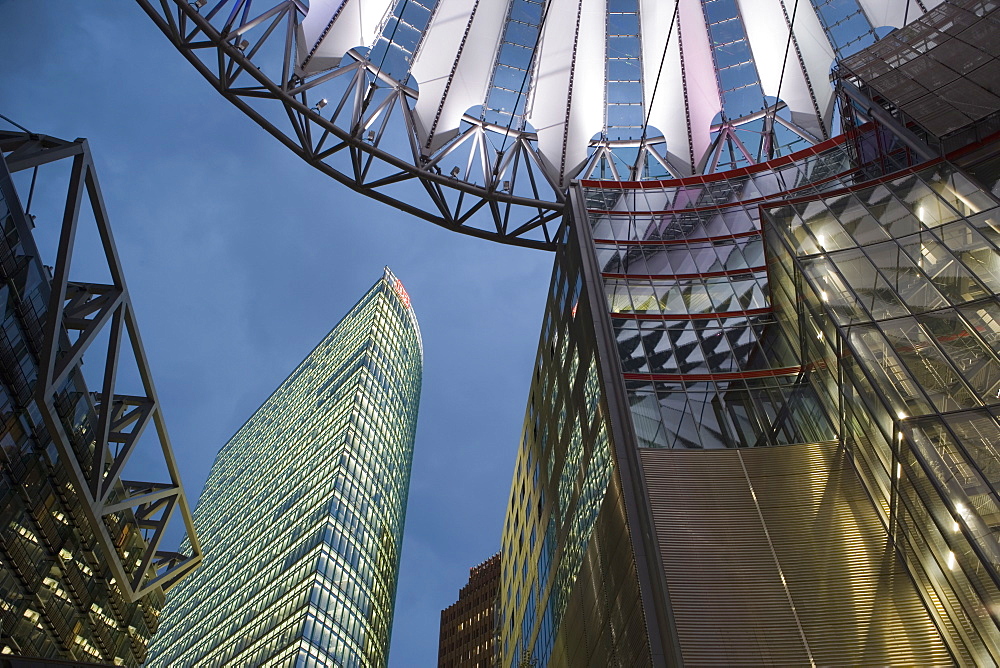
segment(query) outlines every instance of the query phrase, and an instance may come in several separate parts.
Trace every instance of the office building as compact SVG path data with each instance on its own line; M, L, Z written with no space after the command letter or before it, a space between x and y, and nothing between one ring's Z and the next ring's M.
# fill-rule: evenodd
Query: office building
M501 666L668 665L716 663L771 665L994 665L1000 658L998 568L1000 329L1000 202L995 195L1000 161L996 55L984 36L996 27L992 5L948 3L840 63L837 87L843 134L782 157L694 177L657 181L583 180L571 191L565 251L558 251L503 538L499 635Z
M500 573L500 555L496 554L478 566L471 568L468 583L461 588L458 600L441 612L441 618L438 661L439 668L493 668L495 649L495 603L499 593Z
M206 548L203 569L176 589L167 602L161 630L151 651L151 666L213 665L385 667L387 660L421 384L423 350L418 325L404 287L389 269L220 450L194 514Z
M554 251L556 257L502 539L497 655L501 667L703 664L922 665L1000 663L998 627L997 490L996 198L1000 98L996 4L990 0L677 0L450 2L319 3L281 15L286 30L263 30L263 18L175 7L191 27L187 33L148 0L137 0L175 44L199 40L215 48L180 50L220 91L314 166L351 187L458 232ZM407 178L421 181L422 192L390 190ZM265 44L293 33L296 50ZM229 37L238 23L247 44L237 49ZM312 146L316 135L334 137L322 152Z
M199 564L200 552L141 343L87 141L70 141L14 130L0 132L0 293L5 307L0 335L0 654L13 665L76 665L84 663L137 666L146 661L148 641L157 629L165 591ZM54 226L54 220L27 212L11 174L34 172L34 178L21 182L31 194L37 181L54 194L59 183L46 166L54 161L70 167L58 255L45 267L31 231L37 226ZM70 266L74 239L89 232L101 237L111 284L96 283L85 268L82 275ZM157 440L170 481L141 482L155 477L141 467L128 467L127 458L141 448L148 463L152 441ZM169 519L185 523L188 538L185 550L169 551L160 545ZM88 383L82 368L82 356L103 331L112 334L105 350L88 354L89 368L99 373L98 383ZM131 354L141 382L132 385L117 372ZM93 230L88 224L86 207L92 208Z

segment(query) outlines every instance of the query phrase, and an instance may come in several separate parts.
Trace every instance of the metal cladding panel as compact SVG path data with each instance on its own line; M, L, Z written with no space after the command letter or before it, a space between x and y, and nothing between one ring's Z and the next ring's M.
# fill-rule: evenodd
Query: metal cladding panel
M676 619L684 661L694 664L716 663L812 665L950 665L954 663L904 567L890 547L882 525L849 462L834 442L743 450L694 451L641 449L640 453L671 603Z

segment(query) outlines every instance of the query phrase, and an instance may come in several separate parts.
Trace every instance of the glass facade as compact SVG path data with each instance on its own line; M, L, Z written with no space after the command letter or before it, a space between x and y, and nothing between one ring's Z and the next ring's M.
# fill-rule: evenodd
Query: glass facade
M950 162L940 161L827 196L807 198L766 209L768 241L773 250L774 299L786 309L801 303L801 316L783 320L784 329L804 342L815 387L841 423L842 437L893 539L926 593L927 604L955 636L956 653L968 662L984 665L1000 660L998 565L1000 457L996 449L1000 441L1000 302L1000 211L997 200Z
M0 160L0 301L4 305L0 327L0 618L0 654L118 665L140 665L146 659L148 639L156 632L164 597L161 587L131 603L109 567L110 557L97 540L99 530L87 516L67 462L62 458L40 410L37 397L40 357L47 348L42 326L48 315L51 279L32 237L33 222L23 211L5 162ZM55 390L54 403L65 432L71 436L71 450L87 474L94 468L98 409L78 363L74 364L64 382ZM136 554L141 554L147 545L131 510L104 517L107 530L129 576L137 576ZM114 500L125 494L119 482L112 491Z
M422 346L417 322L403 285L386 269L385 274L219 452L194 516L206 548L203 568L171 595L164 612L164 624L151 655L151 666L211 665L380 667L386 666L422 376Z
M876 122L795 154L723 174L657 182L582 181L572 193L565 245L557 257L504 534L500 629L502 666L665 665L675 661L831 665L989 665L997 661L998 487L1000 427L1000 289L998 199L950 161L923 162Z
M833 426L819 405L798 356L798 343L777 326L777 316L770 302L764 240L760 228L759 205L771 199L834 189L856 177L851 144L842 136L784 160L702 178L648 183L633 189L616 182L582 181L589 229L639 447L662 448L704 448L747 447L821 441L835 437Z
M615 433L596 346L594 301L584 285L576 234L570 230L567 245L557 253L502 541L498 636L500 666L511 668L529 665L648 665L650 649L632 537L626 529L628 511L620 472L616 470ZM589 643L579 642L583 633L589 634Z

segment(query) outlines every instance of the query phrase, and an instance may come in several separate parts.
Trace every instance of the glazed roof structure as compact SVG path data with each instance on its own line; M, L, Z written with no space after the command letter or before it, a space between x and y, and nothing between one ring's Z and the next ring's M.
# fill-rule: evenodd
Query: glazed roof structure
M137 0L183 52L224 95L312 164L355 189L450 228L525 245L550 246L570 181L576 178L657 179L723 171L764 161L822 142L835 134L835 92L829 76L836 63L934 10L943 0L310 0ZM424 187L426 203L412 192L391 192L393 188L416 177ZM271 114L259 108L263 99L280 100L284 113Z

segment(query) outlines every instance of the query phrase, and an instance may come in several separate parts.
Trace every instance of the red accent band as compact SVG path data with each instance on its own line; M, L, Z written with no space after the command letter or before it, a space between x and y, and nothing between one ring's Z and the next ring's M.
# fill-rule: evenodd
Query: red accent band
M641 274L601 273L602 277L606 278L629 279L644 279L657 280L664 279L671 280L721 277L762 272L767 269L766 264L762 266L720 271L685 274L659 274L655 275Z
M705 175L696 175L679 179L670 179L655 181L619 181L597 180L581 180L580 183L585 187L594 187L608 189L636 190L711 183L723 180L727 180L740 175L749 175L764 171L772 170L801 160L811 155L816 155L845 142L849 139L848 134L843 134L786 156L782 156L766 162L741 168ZM862 126L857 130L864 131L871 123Z
M748 379L796 375L802 371L801 365L787 368L769 369L741 372L694 374L661 374L623 373L624 380L683 382L712 381Z
M759 236L763 233L759 228L748 232L710 237L684 238L665 240L648 240L626 241L617 241L610 239L594 239L594 244L606 244L623 246L644 245L665 245L691 243L704 243L743 238L754 236Z
M611 318L650 320L666 320L673 321L707 319L720 319L740 317L748 317L773 313L773 307L764 307L762 308L740 311L736 311L713 313L695 313L673 314L642 313L628 312L610 312Z

